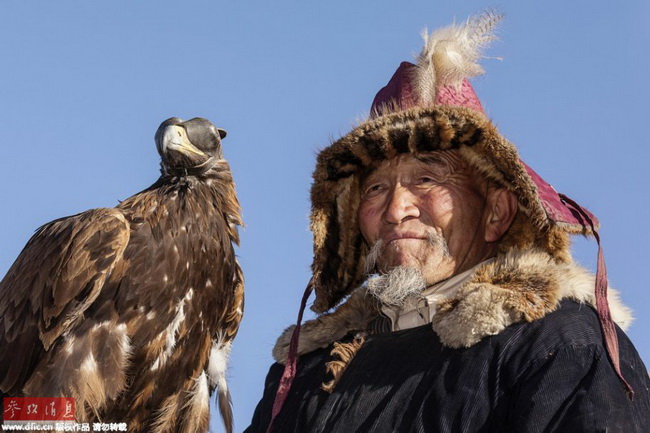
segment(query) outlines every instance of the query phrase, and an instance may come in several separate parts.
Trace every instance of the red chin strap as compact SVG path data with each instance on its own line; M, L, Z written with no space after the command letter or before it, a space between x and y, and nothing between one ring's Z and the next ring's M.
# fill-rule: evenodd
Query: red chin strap
M292 383L297 371L297 354L299 337L303 315L307 301L312 291L312 286L310 282L305 290L301 301L300 308L295 328L294 328L290 342L288 355L283 373L279 383L272 409L271 419L267 429L267 433L271 433L275 419L280 412L290 390Z

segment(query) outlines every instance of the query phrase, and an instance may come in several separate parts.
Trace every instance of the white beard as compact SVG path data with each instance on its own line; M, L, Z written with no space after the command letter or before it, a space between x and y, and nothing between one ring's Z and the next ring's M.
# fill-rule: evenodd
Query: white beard
M384 305L394 307L401 307L410 299L415 299L419 298L421 293L427 286L424 276L421 270L416 268L403 266L399 266L388 269L388 271L372 276L367 280L368 292L375 297ZM383 242L379 239L370 249L367 255L364 267L365 274L370 274L379 270L378 263L383 252ZM435 231L429 231L427 234L429 244L438 248L442 251L444 257L449 257L449 252L448 245L445 239Z
M368 292L375 297L384 305L394 307L402 307L408 299L419 298L426 285L424 278L420 270L412 267L399 266L392 268L387 272L383 274L370 277L367 281Z

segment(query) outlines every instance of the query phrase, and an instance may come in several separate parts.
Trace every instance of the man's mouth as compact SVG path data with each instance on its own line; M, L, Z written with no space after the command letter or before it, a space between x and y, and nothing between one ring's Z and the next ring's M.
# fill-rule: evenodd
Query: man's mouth
M425 240L429 238L425 235L422 235L417 233L409 232L405 232L403 233L394 233L390 234L383 239L384 243L387 244L396 241L410 239L421 240Z

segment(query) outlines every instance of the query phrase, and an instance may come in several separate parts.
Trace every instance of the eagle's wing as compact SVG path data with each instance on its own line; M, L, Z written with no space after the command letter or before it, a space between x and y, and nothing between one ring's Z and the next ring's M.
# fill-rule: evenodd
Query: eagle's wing
M222 356L217 355L211 356L210 363L211 382L210 393L214 391L215 386L217 386L218 406L221 415L227 432L231 432L233 428L233 418L230 392L226 380L226 365L232 343L238 331L242 319L244 307L244 287L242 270L233 256L234 263L233 294L233 300L226 312L226 315L222 330L219 331L217 353L223 352L223 361L218 361Z
M43 353L52 347L53 343L80 319L89 305L96 299L108 275L121 260L130 235L129 225L121 212L115 209L95 209L82 213L53 221L41 227L29 241L0 284L0 392L12 395L19 394Z

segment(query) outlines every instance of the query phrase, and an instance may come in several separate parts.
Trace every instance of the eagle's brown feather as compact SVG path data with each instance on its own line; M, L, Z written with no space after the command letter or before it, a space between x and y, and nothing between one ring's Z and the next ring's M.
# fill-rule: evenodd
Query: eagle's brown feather
M82 319L85 311L98 295L107 276L122 256L129 239L129 231L127 222L120 212L114 209L95 209L77 215L56 220L40 228L27 244L0 284L0 345L3 349L0 355L0 389L6 394L16 394L25 384L26 378L41 354L49 349L53 342Z

